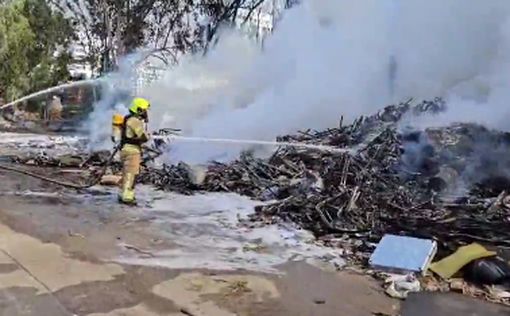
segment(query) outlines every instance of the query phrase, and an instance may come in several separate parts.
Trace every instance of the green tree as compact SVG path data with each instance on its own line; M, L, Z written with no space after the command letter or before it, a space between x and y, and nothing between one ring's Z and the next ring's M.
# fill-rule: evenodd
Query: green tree
M68 20L60 13L52 11L45 0L14 0L0 4L0 96L8 100L12 100L25 94L55 85L69 77L67 66L71 59L69 47L74 37L73 30Z
M35 35L31 28L28 19L22 14L23 6L23 1L16 1L0 6L0 96L10 100L20 96L29 89L30 84L27 74L31 71L29 61L27 57L35 44Z
M74 38L74 33L70 23L60 12L55 12L50 8L45 0L24 0L23 11L23 15L28 19L31 30L35 33L35 41L28 53L29 66L31 70L29 75L32 80L30 82L30 91L36 91L46 87L55 85L64 80L68 79L69 75L67 67L71 60L69 48Z

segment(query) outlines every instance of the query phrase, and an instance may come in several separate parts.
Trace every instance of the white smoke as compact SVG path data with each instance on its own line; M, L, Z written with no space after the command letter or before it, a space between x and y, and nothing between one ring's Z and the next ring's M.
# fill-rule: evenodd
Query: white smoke
M507 21L510 16L510 0L471 0L468 5L464 0L323 0L308 1L286 12L272 35L266 39L263 50L233 31L225 34L215 49L205 57L195 56L183 61L178 67L170 69L160 81L145 90L143 94L152 101L151 128L181 127L189 136L271 140L280 135L307 128L324 128L336 125L341 115L349 120L359 115L370 113L389 103L412 97L418 98L449 97L450 110L444 115L429 122L420 121L415 124L444 124L454 121L479 121L493 127L509 129L504 119L510 110L506 103L510 86L510 27ZM201 162L214 158L230 159L239 153L242 148L225 145L186 144L177 142L169 156L176 161Z
M110 141L112 133L112 117L114 113L126 115L130 100L133 96L133 92L135 85L135 79L137 78L136 69L136 65L139 61L142 53L135 53L125 57L119 65L118 71L111 73L104 77L99 78L97 82L101 85L101 98L99 102L94 105L94 109L85 122L84 130L88 132L90 150L98 150L111 149L114 144Z
M385 8L380 1L371 1L366 4L349 4L349 12L343 12L342 3L324 1L327 5L306 5L288 11L274 33L265 43L264 50L246 55L245 50L237 51L234 44L235 58L231 58L232 51L221 55L223 41L207 60L222 62L222 73L233 73L234 69L238 69L239 58L244 61L244 70L225 80L215 93L208 95L198 108L208 111L189 124L189 133L194 136L270 140L277 135L295 131L303 127L318 128L335 125L343 113L350 118L371 110L388 100L387 79L389 52L386 37L371 38L370 34L387 27L385 16L380 14ZM227 153L226 159L234 157L241 148L229 146L185 144L178 143L171 157L197 162L213 158L221 158L217 154ZM189 111L196 109L198 105L180 104ZM189 91L190 98L197 102L197 91ZM168 99L178 104L181 100L168 95ZM169 87L175 86L175 81L166 83ZM366 21L370 21L371 27L366 28ZM226 43L230 45L231 36Z
M150 115L151 127L175 127L190 132L194 120L205 115L211 110L220 106L225 99L237 103L249 103L242 98L254 98L255 92L252 97L248 91L255 88L244 85L246 74L252 65L252 61L258 52L258 48L256 44L234 32L222 33L222 43L209 53L205 59L200 55L181 58L180 65L165 72L162 78L144 89L143 94L149 98L152 104ZM172 116L178 119L172 121Z
M473 49L472 62L468 63L469 59L465 59L465 65L472 67L470 76L451 81L457 84L447 85L436 95L442 95L447 99L448 107L447 112L432 116L422 116L418 118L411 118L407 123L418 129L429 127L437 127L459 122L468 122L481 124L487 127L510 132L510 125L507 118L510 114L510 89L510 27L509 4L501 6L499 11L494 8L486 8L487 12L481 12L480 17L494 16L493 20L487 19L487 31L484 35L471 30L478 35L467 43L485 43ZM451 70L439 78L453 77L456 72ZM465 54L457 53L458 58L465 58ZM474 39L478 38L478 42Z

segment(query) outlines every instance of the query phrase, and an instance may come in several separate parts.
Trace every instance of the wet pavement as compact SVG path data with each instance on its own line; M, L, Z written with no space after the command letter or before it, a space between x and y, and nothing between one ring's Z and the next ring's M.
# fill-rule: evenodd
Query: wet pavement
M226 257L229 252L220 253L229 247L220 246L213 247L213 243L201 245L205 237L198 236L192 225L182 225L170 234L171 227L157 229L171 220L162 220L163 214L150 214L150 210L123 208L116 205L110 209L101 209L93 204L80 204L69 201L65 204L43 201L34 203L40 196L0 195L0 254L4 254L0 264L0 315L7 315L257 315L338 315L334 311L346 309L359 311L344 315L367 315L368 308L389 312L398 304L381 293L378 284L364 277L324 271L302 262L285 263L284 257L265 255L258 259L255 251L244 256L241 248L245 240L235 233L230 237L220 234L218 226L204 231L204 236L211 234L231 239L229 245L238 256ZM336 296L354 295L358 290L360 294L372 293L371 305L363 300L336 300ZM189 230L192 237L172 240L169 236L180 236ZM0 172L0 182L10 177ZM128 258L139 261L135 264L127 264ZM214 268L197 268L209 265L218 265ZM206 256L208 246L210 252L219 254ZM270 265L271 273L263 272ZM188 261L180 258L182 253ZM200 254L205 256L199 261Z

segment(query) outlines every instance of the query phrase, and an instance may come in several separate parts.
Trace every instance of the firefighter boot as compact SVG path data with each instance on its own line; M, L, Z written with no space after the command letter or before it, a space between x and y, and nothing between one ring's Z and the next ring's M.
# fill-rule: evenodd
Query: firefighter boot
M135 205L136 204L136 200L134 191L134 187L135 175L132 173L125 173L122 178L122 182L121 193L119 196L119 201L122 203L126 204Z

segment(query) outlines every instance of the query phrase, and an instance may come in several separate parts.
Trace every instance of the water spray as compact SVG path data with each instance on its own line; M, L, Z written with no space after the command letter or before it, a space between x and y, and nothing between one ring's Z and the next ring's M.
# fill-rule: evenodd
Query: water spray
M60 85L53 87L48 88L28 95L21 98L13 101L4 105L0 106L0 110L2 110L9 107L27 100L59 90L69 88L96 83L102 79L98 78L100 79L95 79L83 80L65 84Z
M2 110L9 107L27 100L59 90L69 88L97 83L108 79L108 76L105 77L76 81L69 83L63 84L38 91L34 93L30 94L1 106L0 105L0 110ZM162 51L159 49L152 49L139 52L135 55L136 57L133 61L131 65L133 67L137 67L141 63L148 57L153 54Z
M338 153L353 153L353 149L344 149L326 145L317 145L299 142L287 142L269 141L255 140L233 139L215 138L199 137L195 137L175 135L156 135L151 137L152 139L169 140L178 140L190 142L209 143L237 144L250 145L257 145L272 146L281 147L279 146L287 147L291 147L308 149L312 149L322 151Z

